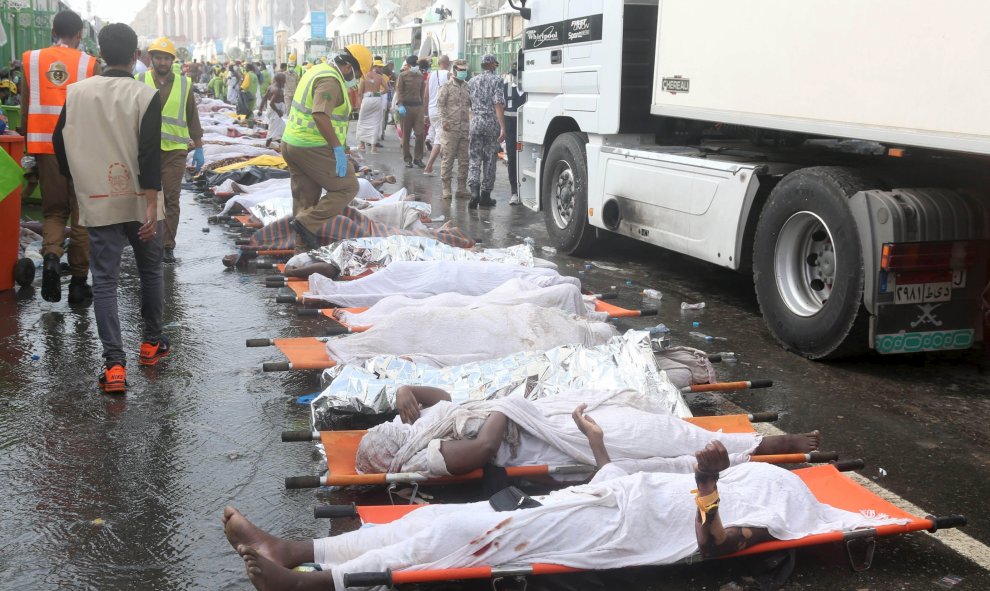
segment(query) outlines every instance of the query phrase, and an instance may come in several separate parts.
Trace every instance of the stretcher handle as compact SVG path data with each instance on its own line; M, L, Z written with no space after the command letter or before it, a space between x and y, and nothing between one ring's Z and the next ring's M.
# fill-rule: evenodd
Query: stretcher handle
M341 324L335 324L334 326L328 327L324 336L328 337L342 335L351 333L351 330L347 327Z
M391 569L383 572L345 573L343 577L345 587L374 587L379 586L392 587L392 580Z
M767 379L762 379L758 380L754 380L750 381L750 389L767 388L772 387L774 383L773 380Z
M639 310L639 317L655 316L658 314L658 310L655 308L648 308Z
M254 338L246 340L246 347L266 347L271 346L275 343L272 339L264 338Z
M297 316L319 316L322 310L318 308L301 308L297 310Z
M751 423L770 422L774 422L778 420L779 416L778 412L771 411L762 412L750 413L748 418Z
M263 364L262 368L264 372L268 372L289 371L291 367L290 363L286 362L267 362Z
M261 260L257 261L249 264L249 269L258 269L256 270L265 269L274 269L274 263L269 262Z
M841 472L854 471L862 469L866 466L865 461L861 459L849 459L851 460L834 461L830 462L836 469Z
M314 507L314 518L320 519L323 518L337 518L356 517L358 515L355 502L348 505L319 505Z
M247 238L239 238L241 239L236 239L234 243L237 246L249 246L251 243L251 239Z
M722 362L722 356L719 354L708 354L707 357L708 361L712 363L718 363Z
M270 288L274 288L285 287L287 282L286 278L282 277L265 277L265 283L266 287Z
M815 463L838 462L838 452L833 452L814 451L808 454L808 463Z
M276 303L290 304L298 302L297 296L293 295L277 295L275 299Z
M926 531L930 533L934 533L940 529L946 529L966 526L969 520L963 515L953 515L937 517L930 515L925 517L933 522L932 528Z
M316 440L316 438L313 431L293 430L295 431L283 431L281 435L281 442L308 442Z
M321 486L321 478L317 476L300 476L296 477L285 477L285 489L294 489L317 488Z
M600 294L594 294L595 299L603 301L613 300L618 298L618 293L602 293Z
M685 393L690 392L726 391L739 390L755 388L766 388L773 385L773 380L761 380L726 382L722 382L707 384L698 384L684 387L680 390Z

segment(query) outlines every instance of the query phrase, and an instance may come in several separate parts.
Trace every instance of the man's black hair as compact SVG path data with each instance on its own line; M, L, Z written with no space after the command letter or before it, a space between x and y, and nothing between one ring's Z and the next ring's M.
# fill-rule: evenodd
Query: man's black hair
M280 66L280 70L281 70L285 71L287 68L287 63L281 63Z
M73 37L84 29L84 25L83 21L79 15L73 11L69 10L65 10L56 14L53 20L52 31L55 36L60 39L68 39Z
M108 66L124 66L129 65L137 50L137 35L131 27L123 23L112 23L101 28L98 35L98 39L101 55Z

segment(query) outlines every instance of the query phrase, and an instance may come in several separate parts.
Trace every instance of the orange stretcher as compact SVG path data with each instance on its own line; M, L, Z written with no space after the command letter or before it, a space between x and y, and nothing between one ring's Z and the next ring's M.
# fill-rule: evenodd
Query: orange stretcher
M446 484L479 481L482 477L482 470L476 470L462 475L432 478L416 473L397 473L359 474L355 468L358 446L367 431L361 430L343 430L339 431L287 431L282 433L282 441L321 441L327 458L328 473L322 476L287 477L284 485L290 489L334 486L412 484ZM754 433L753 422L776 421L777 413L762 413L698 417L689 417L684 420L710 431L721 431L727 433ZM541 465L506 467L507 476L515 478L549 476L556 474L590 474L595 470L592 466L577 464L556 466ZM833 452L799 453L752 456L751 461L782 464L819 463L837 460L837 454Z
M247 347L257 347L274 346L278 348L287 359L287 362L269 362L263 363L263 371L268 372L296 370L319 370L336 366L336 362L330 359L326 351L326 337L303 337L299 338L269 339L247 339Z
M835 465L823 465L794 470L819 501L837 508L855 512L870 511L910 521L902 525L890 525L812 535L793 540L764 542L733 554L719 557L729 558L844 541L854 570L864 570L870 566L876 538L925 530L933 534L936 530L966 526L967 518L960 515L918 517L904 511L861 486L839 470L854 468ZM348 587L384 586L512 576L523 576L583 572L587 570L546 563L517 563L509 565L492 565L434 570L416 570L361 573L344 573L344 584ZM425 505L360 506L348 505L316 507L316 517L358 517L366 524L387 524ZM852 544L866 542L863 561L854 561ZM681 562L692 563L702 559L701 555L695 555Z
M230 216L230 219L239 222L243 227L259 229L264 225L251 214L239 214Z

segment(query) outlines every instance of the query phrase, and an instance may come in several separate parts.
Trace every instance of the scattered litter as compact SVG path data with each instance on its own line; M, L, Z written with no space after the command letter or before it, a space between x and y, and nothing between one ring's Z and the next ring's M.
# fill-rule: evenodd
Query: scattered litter
M208 227L204 227L201 229L203 233L208 233L210 232L210 228Z
M626 280L626 282L625 282L627 286L631 286L633 285L633 281L631 280Z
M432 222L441 222L445 221L445 217L444 215L440 215L435 217L431 217L430 220Z
M591 270L593 267L593 265L589 263L585 263L584 267L586 271L587 270Z
M526 237L522 239L523 243L532 246L536 245L535 244L535 240L530 237Z
M622 270L618 267L604 263L596 262L598 261L593 261L591 264L595 267L605 270L612 271L620 271Z
M40 360L40 355L36 354L32 354L31 356L31 360L34 361L36 361Z
M710 342L714 340L714 337L700 332L692 331L688 333L693 337L705 340Z
M693 321L692 323L692 327L698 327L700 326L700 322L698 321Z
M580 275L585 275L586 273L587 272L583 270L579 270L578 273Z
M880 467L878 469L878 476L880 477L884 477L887 475L887 471L884 468Z
M730 363L734 363L738 361L736 353L732 352L721 352L717 353L721 358L723 362Z
M653 289L650 288L643 290L642 294L646 297L657 300L662 300L663 294L658 290Z
M681 305L681 310L697 310L704 309L706 306L705 302L696 303L690 304L692 303L682 302Z
M92 520L91 519L90 524L94 526L101 526L105 525L105 520L101 518L96 518Z
M317 393L313 393L301 396L296 399L296 403L302 405L307 405L311 403L318 395L319 397L320 392L315 392Z
M616 286L615 285L611 285L610 288L611 290L615 290L616 288Z
M670 330L665 324L661 323L653 327L650 328L649 331L651 337L655 338L660 335L669 334Z
M963 578L959 576L955 575L947 575L935 581L937 585L945 589L951 589L958 585L958 584L962 582Z
M490 226L491 222L492 221L487 220L483 220L484 225L485 224L489 224Z
M551 246L546 246L546 245L541 247L542 252L543 252L547 254L555 254L557 253L557 249Z

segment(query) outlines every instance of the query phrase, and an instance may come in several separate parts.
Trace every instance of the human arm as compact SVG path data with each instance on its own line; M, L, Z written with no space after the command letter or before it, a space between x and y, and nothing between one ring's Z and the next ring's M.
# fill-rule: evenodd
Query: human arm
M19 83L19 91L21 118L17 131L21 136L26 136L27 130L27 123L29 116L29 101L26 77L23 74Z
M441 389L427 386L413 386L405 385L398 388L396 392L396 409L404 423L412 424L419 418L421 408L429 408L441 401L451 401L449 393Z
M500 129L500 133L497 140L497 143L501 143L505 140L506 136L506 132L504 110L504 104L500 103L496 103L495 108L497 118L499 123Z
M262 98L262 100L258 110L258 114L261 115L270 99L270 98L274 91L274 87L270 87L266 92Z
M610 458L604 444L604 434L601 428L590 415L586 415L587 404L582 403L572 412L572 417L578 428L587 438L595 460L596 468L600 469L611 462Z
M67 103L61 110L53 135L53 145L60 172L64 177L71 178L71 174L68 163L64 143L63 131L66 119Z
M201 125L195 100L194 94L190 92L187 99L185 108L186 114L186 120L190 137L193 142L195 148L202 148L203 144L202 138L204 133Z
M153 238L157 232L158 210L158 194L161 188L160 149L161 117L161 105L159 93L154 93L142 118L139 130L138 159L138 181L145 198L145 221L139 229L138 233L140 240L147 241Z

